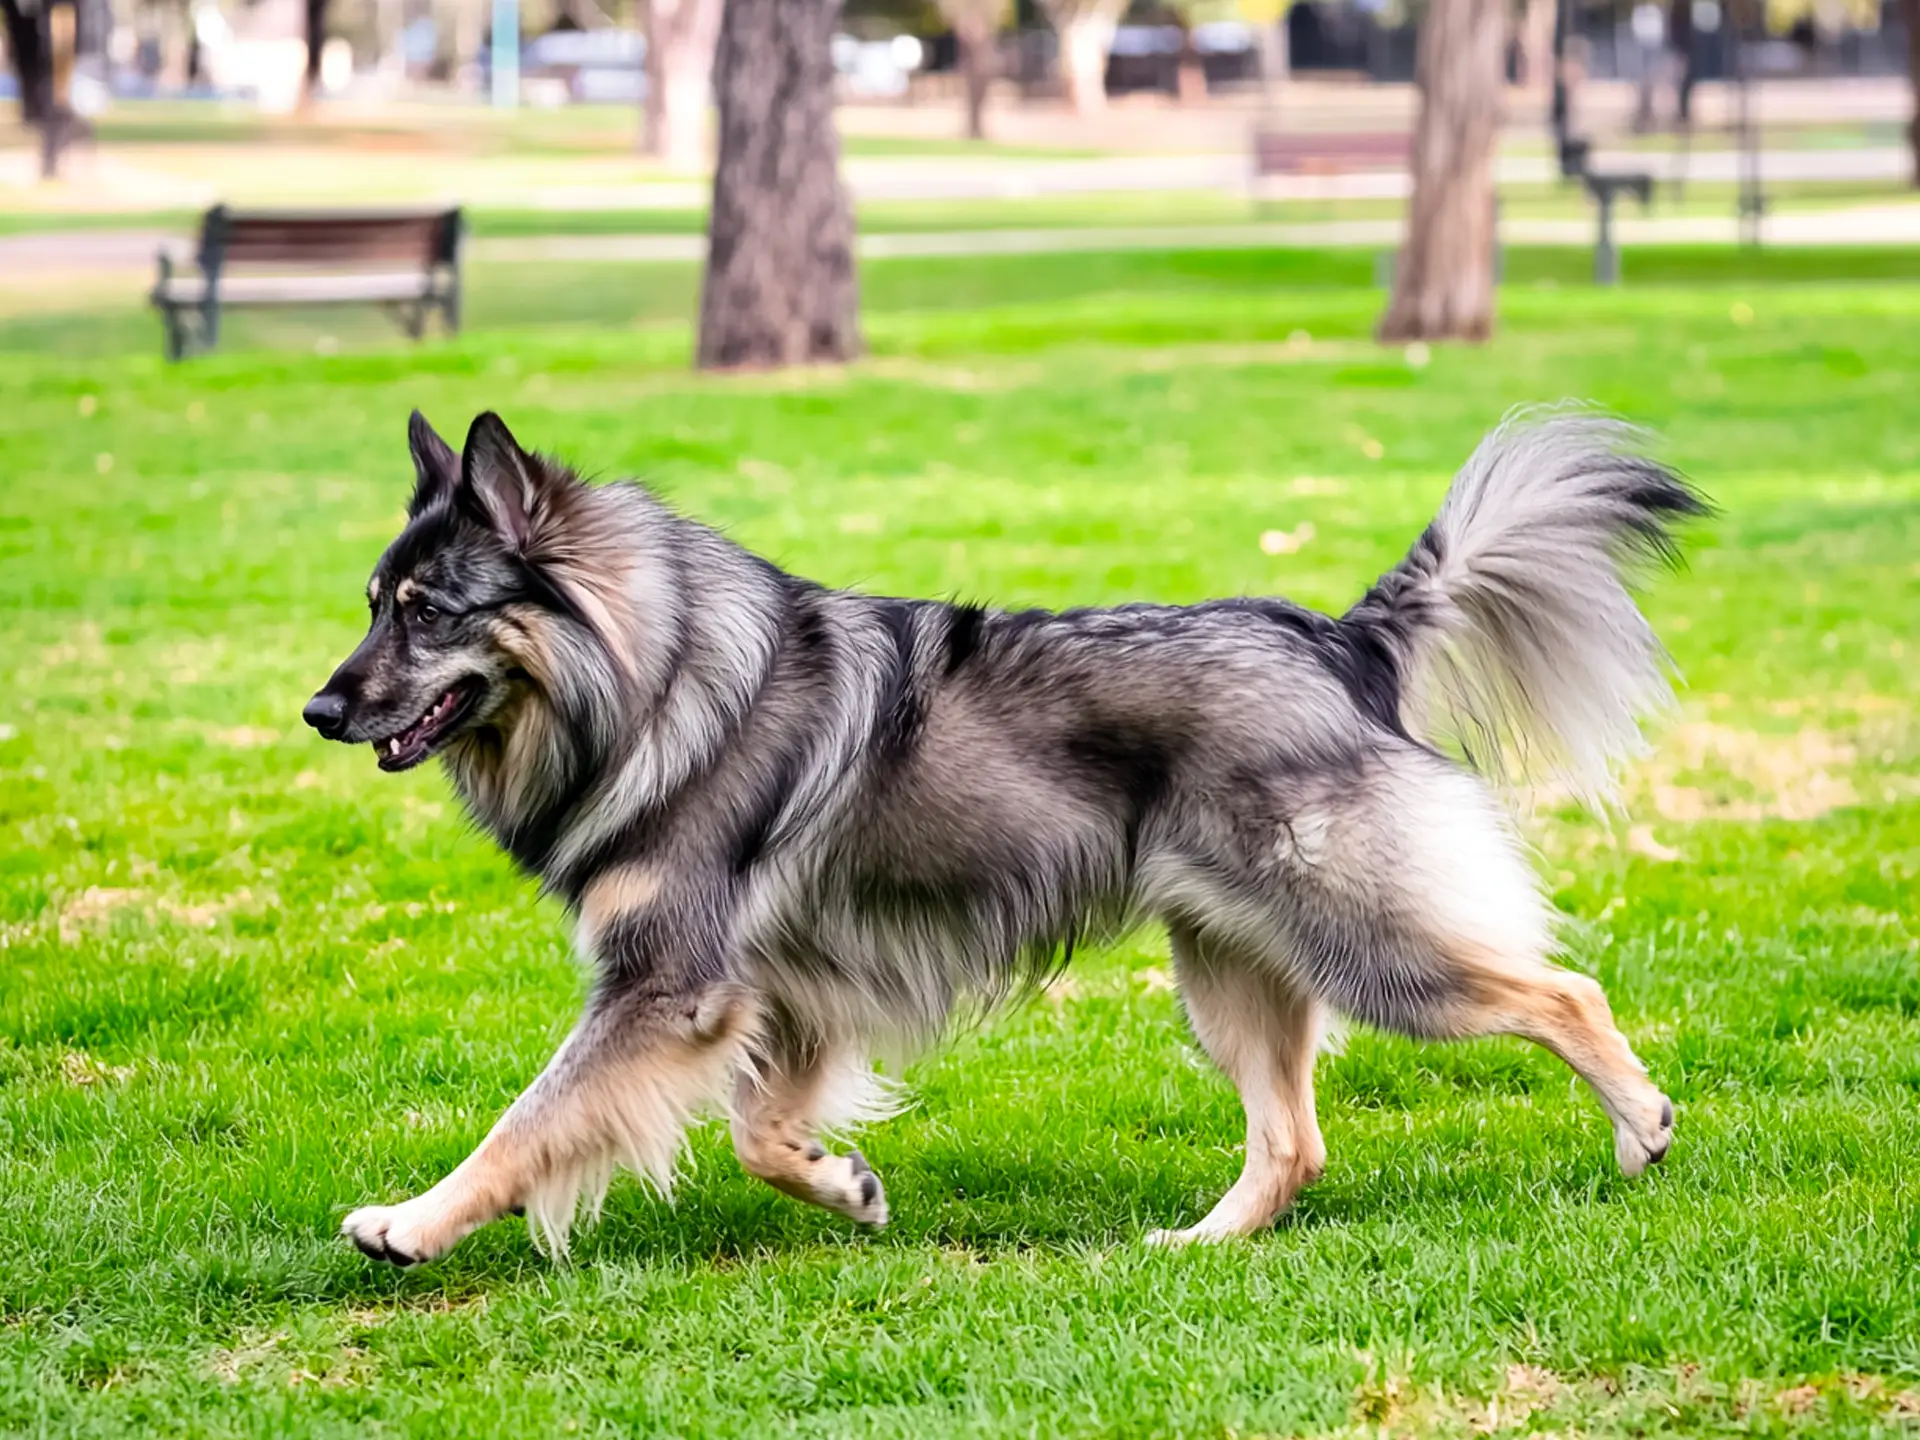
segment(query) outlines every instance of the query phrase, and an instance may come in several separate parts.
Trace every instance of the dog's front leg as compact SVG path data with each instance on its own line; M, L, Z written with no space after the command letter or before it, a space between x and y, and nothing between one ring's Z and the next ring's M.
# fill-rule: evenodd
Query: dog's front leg
M516 1209L525 1209L536 1236L554 1253L563 1253L580 1198L596 1211L615 1165L627 1164L664 1191L669 1187L687 1119L704 1105L724 1099L756 1018L748 999L727 981L663 983L657 972L645 979L604 979L581 1021L534 1083L519 1097L473 1153L432 1190L396 1206L367 1206L347 1216L342 1230L365 1254L405 1265L436 1259L476 1228Z

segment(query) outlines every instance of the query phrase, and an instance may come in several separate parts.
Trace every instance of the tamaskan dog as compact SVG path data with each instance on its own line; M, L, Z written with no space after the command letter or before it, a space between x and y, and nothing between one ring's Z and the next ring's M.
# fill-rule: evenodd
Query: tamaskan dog
M458 454L416 413L409 428L415 483L404 528L374 567L369 633L305 709L325 738L369 746L388 772L438 758L472 818L571 912L592 983L578 1027L467 1160L422 1196L349 1214L344 1232L368 1254L404 1264L435 1259L477 1227L517 1210L555 1252L622 1165L666 1188L692 1117L724 1111L743 1167L786 1193L875 1226L889 1216L881 1180L863 1158L822 1141L888 1108L873 1060L934 1041L953 1014L1030 988L1082 943L1146 922L1164 924L1192 1030L1245 1102L1245 1170L1207 1216L1157 1241L1217 1240L1266 1228L1326 1163L1314 1102L1315 1050L1335 1016L1434 1041L1506 1033L1543 1044L1588 1082L1612 1125L1618 1166L1635 1175L1667 1153L1674 1110L1629 1049L1596 982L1553 963L1554 921L1496 783L1524 765L1597 796L1671 693L1666 656L1632 598L1642 572L1675 556L1675 526L1705 512L1703 500L1628 428L1583 410L1512 419L1480 445L1405 558L1337 619L1270 597L1045 612L847 593L790 575L631 483L588 485L482 414Z

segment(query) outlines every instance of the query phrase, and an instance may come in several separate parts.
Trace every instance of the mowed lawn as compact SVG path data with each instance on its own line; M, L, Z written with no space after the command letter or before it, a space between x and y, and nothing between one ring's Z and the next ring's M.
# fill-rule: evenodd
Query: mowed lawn
M848 371L695 379L680 328L495 330L427 348L233 353L168 370L148 346L116 359L0 358L0 1303L0 1433L64 1435L1040 1435L1897 1434L1920 1420L1920 285L1744 283L1642 289L1514 288L1494 345L1408 356L1366 339L1381 297L1363 288L1292 288L1259 256L1104 258L1060 299L1026 260L870 272L872 359ZM561 916L465 825L437 770L392 777L303 731L299 706L361 634L364 578L402 513L410 406L455 435L484 407L599 476L635 474L782 563L835 583L1035 606L1276 591L1337 610L1406 548L1482 430L1516 402L1594 399L1648 425L1724 510L1647 602L1687 679L1681 705L1604 820L1537 799L1529 822L1575 966L1597 975L1680 1118L1668 1163L1638 1183L1616 1175L1605 1120L1560 1064L1514 1040L1430 1048L1356 1031L1319 1068L1329 1170L1271 1235L1210 1250L1150 1252L1141 1235L1200 1216L1239 1170L1239 1105L1184 1031L1159 933L1081 958L1058 987L963 1032L908 1071L916 1108L862 1137L894 1204L890 1228L864 1234L742 1176L717 1125L699 1131L671 1206L623 1178L567 1266L542 1259L515 1220L482 1230L441 1264L404 1273L370 1263L335 1237L347 1208L416 1193L458 1161L551 1052L583 991ZM603 272L563 276L583 310ZM935 309L949 291L1005 303Z

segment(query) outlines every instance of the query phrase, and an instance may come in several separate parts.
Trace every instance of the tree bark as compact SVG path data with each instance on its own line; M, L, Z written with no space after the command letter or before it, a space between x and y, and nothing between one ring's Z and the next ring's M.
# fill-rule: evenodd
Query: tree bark
M1920 188L1920 0L1906 0L1903 8L1907 34L1907 46L1910 80L1913 91L1914 112L1909 123L1909 137L1914 167L1913 184Z
M1262 87L1270 91L1285 85L1290 78L1290 38L1288 8L1283 8L1277 18L1259 27Z
M1448 338L1485 339L1493 321L1494 201L1493 171L1503 92L1503 62L1506 19L1504 0L1434 0L1419 33L1416 79L1422 103L1412 154L1413 186L1405 238L1397 259L1392 300L1377 332L1382 341Z
M839 143L834 117L834 73L830 47L840 0L726 0L713 70L719 115L719 151L714 180L696 362L704 369L849 360L860 351L852 210L839 173Z
M712 81L716 40L721 21L722 0L649 0L646 10L646 68L648 87L644 105L641 150L677 170L698 170L704 159L706 118Z
M304 7L306 53L306 64L301 99L302 106L310 106L319 99L323 55L326 38L326 17L329 0L305 0Z
M938 9L952 29L957 44L959 68L964 89L966 135L977 141L985 138L985 111L992 82L998 70L997 37L1001 24L1007 19L1012 8L1008 0L938 0Z
M969 139L982 140L986 139L985 114L989 91L997 69L996 38L995 28L990 23L983 26L956 24L955 31L965 92L966 134Z
M78 48L78 0L43 0L43 37L46 49L45 107L40 122L42 145L41 179L47 182L58 178L62 156L78 127L71 105L71 85Z
M43 7L30 11L23 10L19 0L0 0L0 20L4 21L8 53L20 90L20 115L23 125L40 125L46 119L51 99L51 76L50 57L42 24Z
M1107 8L1078 10L1058 26L1061 64L1070 102L1075 112L1083 116L1099 115L1107 108L1105 72L1116 27L1116 18Z
M1523 88L1531 92L1544 92L1551 83L1553 63L1553 35L1556 19L1557 0L1526 0L1521 17L1520 32L1520 47Z

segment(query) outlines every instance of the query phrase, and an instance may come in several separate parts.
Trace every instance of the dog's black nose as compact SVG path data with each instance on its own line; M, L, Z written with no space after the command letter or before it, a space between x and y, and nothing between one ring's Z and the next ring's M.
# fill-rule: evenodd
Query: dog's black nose
M304 721L326 739L338 739L345 731L347 701L344 696L334 692L322 691L311 699L304 708L302 714Z

